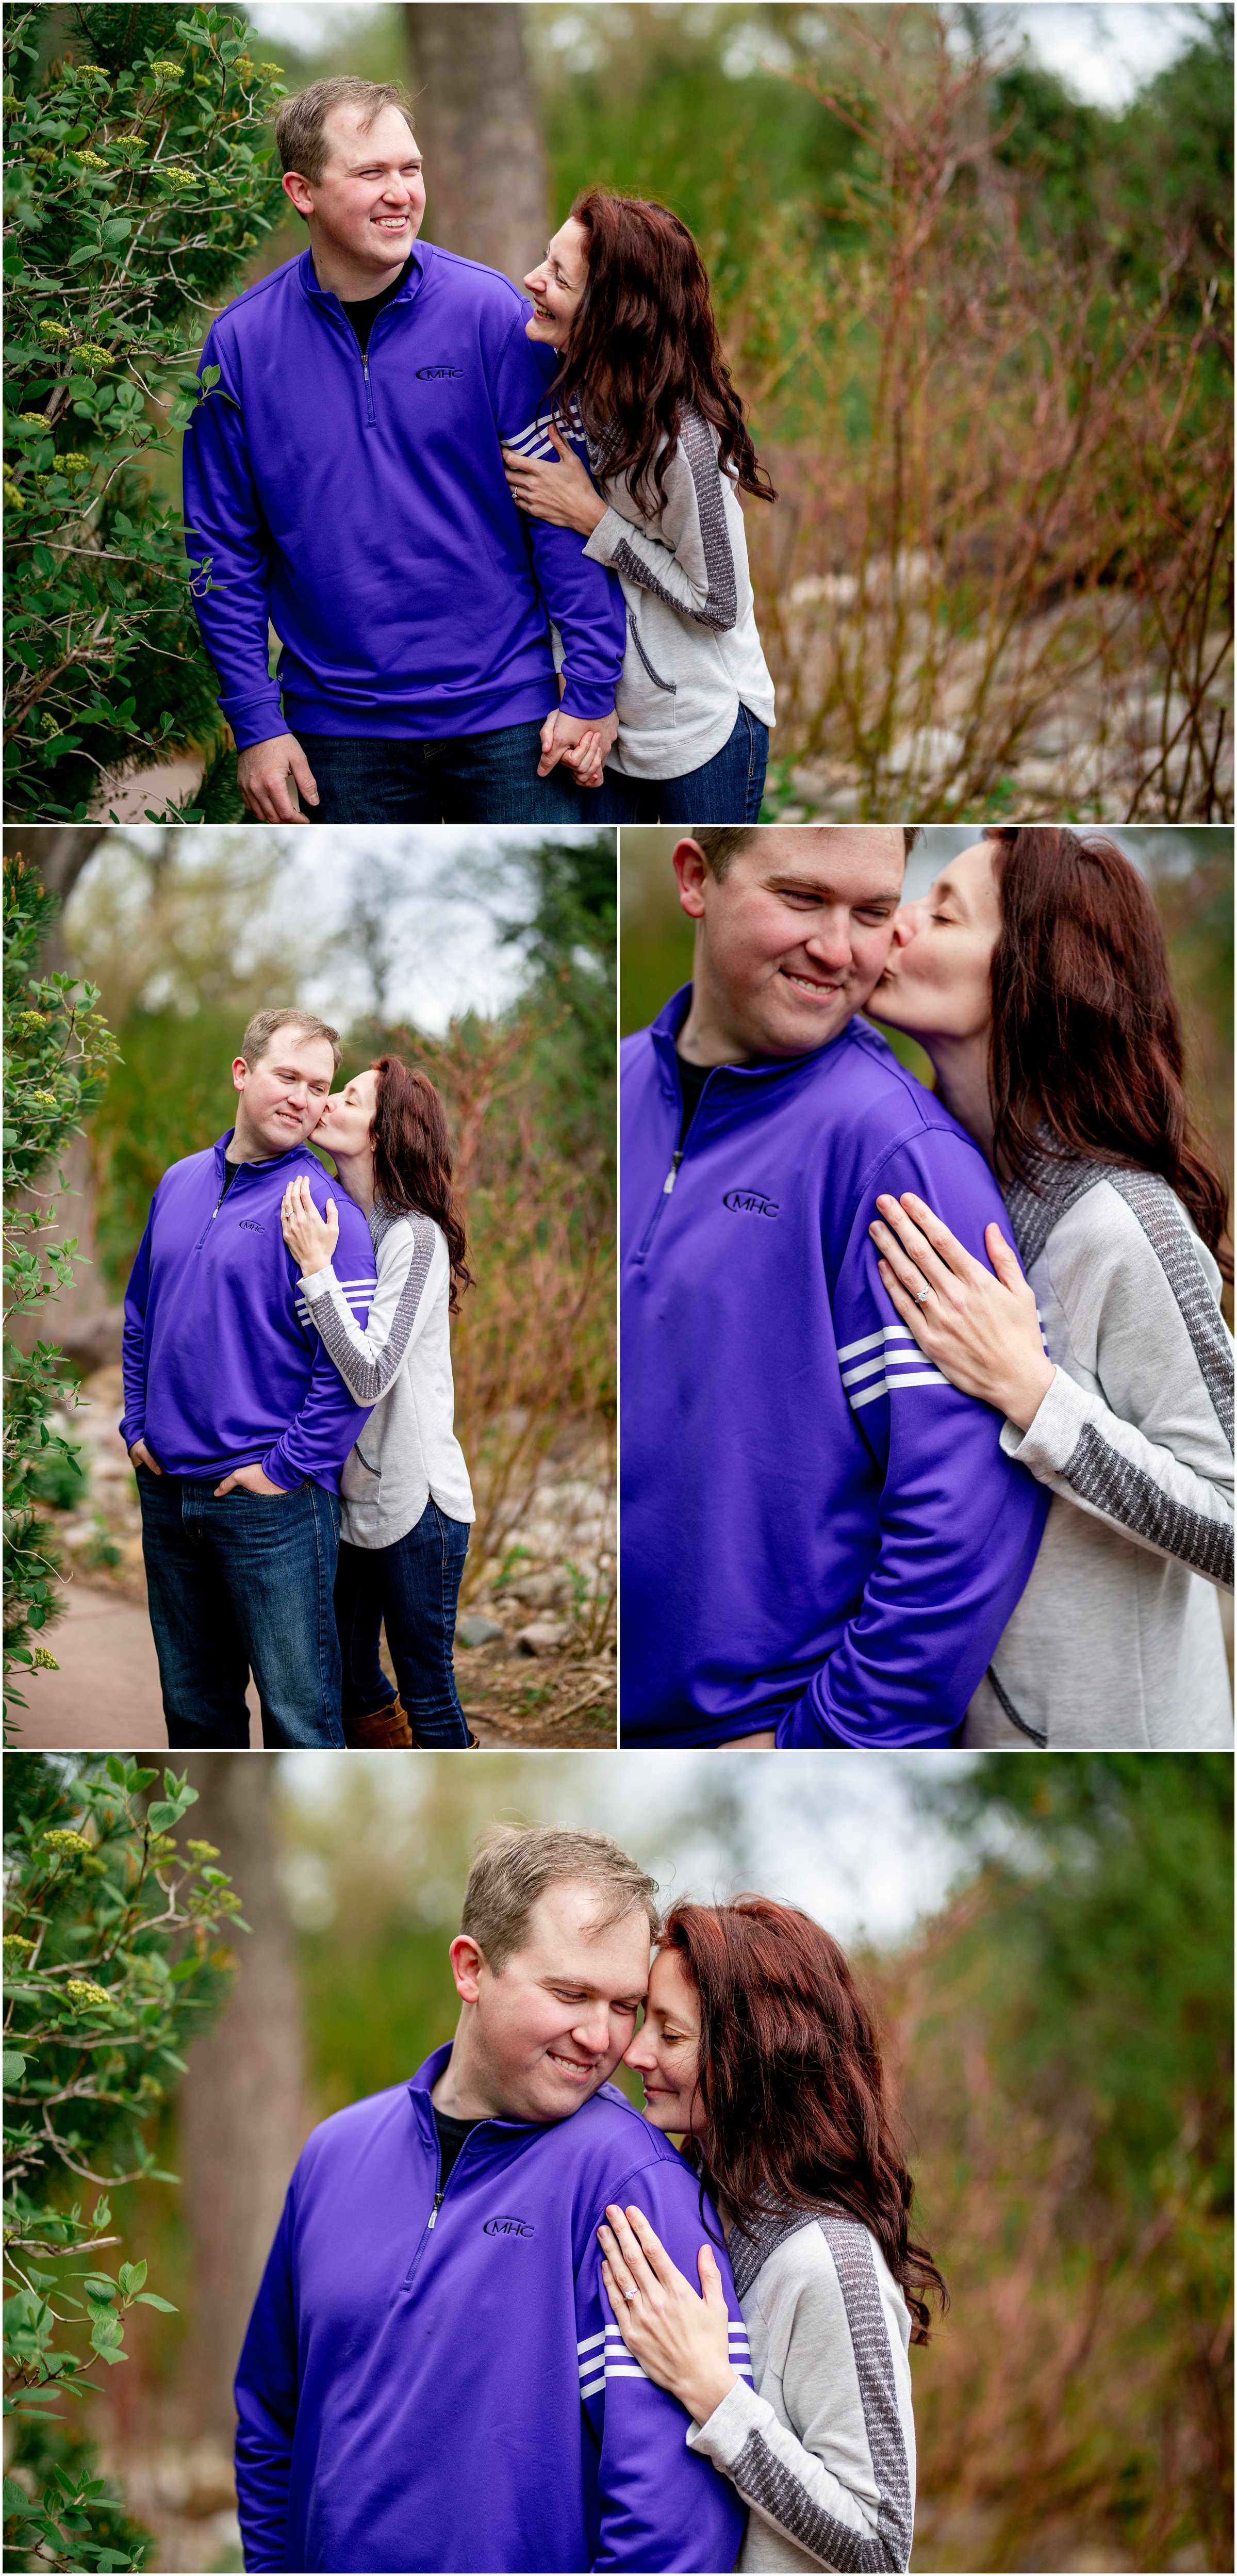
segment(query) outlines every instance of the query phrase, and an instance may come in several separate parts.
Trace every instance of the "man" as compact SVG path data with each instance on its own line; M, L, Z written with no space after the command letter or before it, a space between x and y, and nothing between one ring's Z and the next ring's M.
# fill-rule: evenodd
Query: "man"
M231 1072L238 1096L236 1126L213 1146L172 1166L157 1189L125 1299L123 1435L137 1474L149 1600L170 1746L247 1746L250 1737L245 1692L250 1670L257 1682L266 1745L342 1746L340 1656L332 1599L338 1543L340 1467L369 1416L353 1401L314 1331L280 1224L280 1204L288 1181L304 1173L321 1214L330 1184L305 1142L321 1118L341 1055L336 1032L320 1019L287 1007L251 1019ZM337 1188L340 1234L335 1269L362 1330L375 1277L373 1251L364 1214Z
M625 645L621 591L608 573L585 558L579 534L522 516L505 481L502 442L529 439L557 361L524 337L530 306L499 274L416 241L425 203L421 159L395 85L343 78L320 82L282 105L276 125L286 193L310 232L306 251L246 291L212 325L201 356L205 395L188 426L183 456L187 539L202 637L223 681L220 702L239 747L239 782L249 810L262 820L339 822L578 820L579 790L564 757L591 732L606 751L615 738L614 694ZM565 658L561 707L550 623L560 630ZM268 675L270 623L283 645L277 679Z
M621 1051L622 1285L622 1740L626 1745L931 1746L949 1742L1030 1573L1046 1516L1046 1494L1001 1452L997 1414L957 1392L924 1359L881 1285L870 1231L878 1192L918 1191L981 1261L986 1223L1006 1220L994 1178L971 1140L857 1015L875 987L890 948L909 838L901 828L701 829L673 851L683 907L695 924L694 982Z
M451 1962L461 2006L454 2043L436 2050L412 2080L350 2106L315 2130L297 2166L245 2342L237 2379L237 2493L248 2570L730 2570L745 2522L741 2500L687 2445L688 2415L628 2356L602 2289L597 2231L610 2201L638 2203L691 2281L704 2231L697 2177L607 2080L631 2039L649 1971L653 1884L609 1839L546 1828L497 1831L473 1865ZM730 2313L734 2367L750 2377L746 2338L715 2216L708 2214Z

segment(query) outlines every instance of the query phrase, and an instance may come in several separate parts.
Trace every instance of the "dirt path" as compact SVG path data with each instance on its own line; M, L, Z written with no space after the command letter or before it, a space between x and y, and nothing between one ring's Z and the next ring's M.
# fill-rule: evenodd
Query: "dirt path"
M90 1584L78 1573L68 1591L66 1614L47 1635L59 1670L32 1674L23 1687L28 1709L12 1711L12 1742L24 1748L167 1749L155 1649L144 1604L134 1600L130 1591ZM603 1749L614 1746L613 1664L535 1663L485 1648L461 1655L456 1680L474 1733L482 1745ZM256 1693L252 1684L247 1695L251 1718L251 1747L261 1748L261 1728Z

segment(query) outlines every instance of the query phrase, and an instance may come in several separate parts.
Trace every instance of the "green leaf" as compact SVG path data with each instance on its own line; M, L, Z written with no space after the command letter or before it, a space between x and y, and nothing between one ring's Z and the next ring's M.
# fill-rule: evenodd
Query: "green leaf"
M148 1813L148 1822L153 1832L164 1832L179 1820L182 1810L178 1804L170 1800L161 1800L151 1804Z
M154 2293L143 2291L138 2293L136 2303L150 2305L161 2313L173 2314L179 2312L172 2303Z
M24 2074L27 2061L25 2056L17 2052L10 2052L6 2050L3 2054L2 2079L5 2086L16 2085Z
M136 2295L143 2288L147 2275L148 2266L144 2259L133 2264L125 2263L120 2266L118 2278L121 2295L126 2298Z
M102 228L102 240L110 245L118 243L128 238L133 228L131 221L124 217L115 217L106 222Z

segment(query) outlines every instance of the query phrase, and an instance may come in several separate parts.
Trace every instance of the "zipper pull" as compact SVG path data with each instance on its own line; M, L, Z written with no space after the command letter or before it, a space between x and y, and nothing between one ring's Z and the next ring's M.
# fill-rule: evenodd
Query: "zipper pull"
M427 2232L432 2231L435 2225L437 2216L444 2196L443 2190L439 2190L435 2196L433 2207L427 2226Z
M683 1148L678 1148L674 1153L671 1166L663 1186L663 1195L669 1195L673 1191L678 1169L683 1158Z

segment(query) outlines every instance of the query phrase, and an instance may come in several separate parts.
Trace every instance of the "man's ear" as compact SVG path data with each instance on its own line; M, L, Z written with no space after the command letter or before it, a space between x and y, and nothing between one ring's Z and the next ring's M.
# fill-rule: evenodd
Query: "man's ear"
M454 1981L462 2001L475 2004L479 1995L480 1974L486 1963L478 1944L470 1935L461 1932L452 1942L449 1953Z
M689 836L678 841L672 853L672 860L679 886L680 902L685 913L695 920L702 919L705 911L704 884L709 872L707 859L699 843Z
M314 211L314 200L311 186L300 173L290 171L283 174L282 183L283 190L302 219L307 219Z
M243 1056L238 1056L232 1063L232 1076L235 1088L238 1093L242 1093L245 1087L249 1069Z

